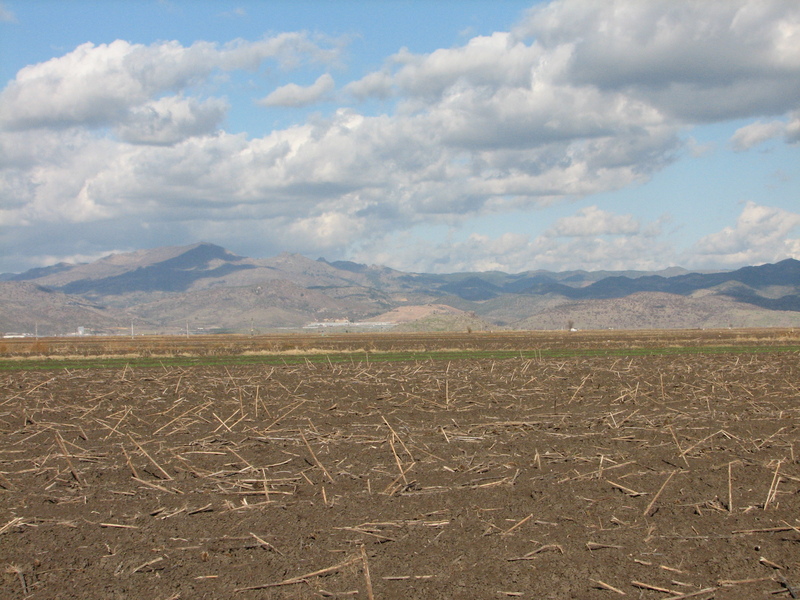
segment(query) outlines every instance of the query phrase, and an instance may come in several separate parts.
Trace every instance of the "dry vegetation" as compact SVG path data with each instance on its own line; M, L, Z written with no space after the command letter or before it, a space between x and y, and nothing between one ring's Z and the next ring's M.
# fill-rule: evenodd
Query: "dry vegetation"
M541 351L656 348L673 347L683 348L800 345L800 329L788 328L689 330L643 330L625 331L593 330L576 332L558 331L507 331L495 332L476 329L468 332L465 327L464 332L412 333L358 333L332 334L328 332L301 334L236 335L144 336L74 337L12 338L0 340L0 359L45 357L55 359L63 358L120 356L129 358L191 356L195 357L293 353L355 352L464 351Z
M800 592L800 446L798 442L800 375L797 349L766 352L594 356L382 362L360 359L276 365L121 366L117 368L6 370L0 380L0 595L4 598L390 598L595 598L720 599L796 597ZM645 333L618 337L605 333L551 339L580 348L695 344L718 345L797 344L794 332ZM491 346L496 338L464 335L456 338L348 338L353 347L392 348Z

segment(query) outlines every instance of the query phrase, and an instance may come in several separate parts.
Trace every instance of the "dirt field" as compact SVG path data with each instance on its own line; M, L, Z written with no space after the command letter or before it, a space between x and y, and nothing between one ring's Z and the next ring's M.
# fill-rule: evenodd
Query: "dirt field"
M283 365L173 366L3 371L0 382L0 598L158 599L232 598L481 599L513 597L567 599L653 598L744 599L800 596L800 353L786 350L767 352L543 358L324 362ZM648 345L628 337L613 344Z

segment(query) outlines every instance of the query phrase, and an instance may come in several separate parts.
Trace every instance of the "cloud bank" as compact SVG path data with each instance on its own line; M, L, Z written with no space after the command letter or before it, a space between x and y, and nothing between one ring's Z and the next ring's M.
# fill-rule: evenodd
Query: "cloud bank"
M108 250L204 238L265 254L282 250L346 257L422 270L565 268L657 268L676 261L724 265L800 255L797 241L791 239L799 216L747 203L736 226L698 241L690 257L664 247L658 223L645 223L592 206L556 223L534 240L523 235L475 236L453 243L409 245L414 228L431 225L455 227L469 218L544 207L642 183L687 151L686 130L695 124L754 118L734 135L730 145L743 152L773 138L797 144L800 133L800 4L779 0L638 1L594 2L558 0L532 8L510 31L475 37L460 46L419 55L400 49L377 70L337 88L326 67L340 58L337 44L300 33L286 33L256 41L135 44L119 40L106 44L84 44L57 58L22 68L0 93L0 223L9 241L32 256L92 254L112 243ZM287 70L316 64L324 71L310 87L288 83L253 101L266 113L280 107L306 107L335 98L341 108L255 138L223 129L231 105L225 97L209 95L218 74L262 70L268 64ZM62 239L85 240L78 249L52 239L57 229ZM368 101L382 101L383 113L366 112Z

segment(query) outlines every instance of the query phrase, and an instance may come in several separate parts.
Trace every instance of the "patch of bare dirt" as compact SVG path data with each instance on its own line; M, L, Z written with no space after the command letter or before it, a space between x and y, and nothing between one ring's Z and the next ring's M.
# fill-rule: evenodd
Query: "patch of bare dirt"
M796 352L764 354L439 361L210 367L3 372L0 387L0 591L2 598L361 598L370 599L579 598L728 599L782 597L800 593L800 473L798 435L800 376Z
M383 322L387 322L399 324L415 321L434 315L466 315L466 312L443 304L427 304L425 305L416 305L402 306L372 318L368 321Z

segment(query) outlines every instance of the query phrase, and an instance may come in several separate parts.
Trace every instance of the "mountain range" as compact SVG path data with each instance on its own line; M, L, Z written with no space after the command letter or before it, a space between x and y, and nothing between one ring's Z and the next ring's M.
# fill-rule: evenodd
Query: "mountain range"
M718 272L691 272L677 267L658 272L628 271L532 271L510 274L497 271L444 274L408 273L380 266L341 261L330 262L287 253L264 259L241 257L209 242L112 255L88 264L61 263L16 274L0 274L0 332L51 335L74 333L124 333L133 327L139 332L264 332L282 328L394 328L398 330L621 328L800 327L800 261L789 259L776 263Z

